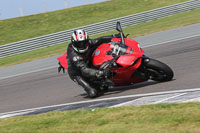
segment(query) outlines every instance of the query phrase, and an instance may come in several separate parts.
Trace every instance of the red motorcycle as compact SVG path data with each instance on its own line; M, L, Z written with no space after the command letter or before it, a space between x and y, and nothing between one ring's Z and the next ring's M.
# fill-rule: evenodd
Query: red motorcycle
M107 69L111 71L111 76L107 77L103 78L105 79L97 80L91 79L91 82L97 84L98 88L106 89L110 86L121 86L135 84L137 83L146 81L150 79L152 80L161 82L168 81L172 80L174 74L171 68L167 65L157 60L153 59L150 58L144 55L144 51L135 40L126 37L129 35L124 36L120 23L121 22L117 22L116 30L120 32L121 38L113 38L110 43L104 43L97 48L94 52L91 58L91 60L93 67L103 70ZM62 56L58 57L58 60L61 66L67 69L67 63L66 58L67 54L66 53Z

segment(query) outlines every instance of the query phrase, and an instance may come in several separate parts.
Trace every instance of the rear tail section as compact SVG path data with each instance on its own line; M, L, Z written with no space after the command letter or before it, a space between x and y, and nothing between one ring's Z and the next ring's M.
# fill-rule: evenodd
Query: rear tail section
M57 58L57 59L59 62L58 72L60 72L62 69L64 73L66 68L67 69L68 68L67 61L67 53L65 53L65 54Z

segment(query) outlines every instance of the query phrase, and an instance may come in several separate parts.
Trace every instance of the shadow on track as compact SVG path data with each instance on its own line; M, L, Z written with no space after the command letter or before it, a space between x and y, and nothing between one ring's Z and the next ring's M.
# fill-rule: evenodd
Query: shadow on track
M120 93L133 89L138 89L143 87L152 85L157 84L162 82L153 81L149 81L147 82L139 83L132 85L123 86L117 87L113 87L109 88L107 92L106 92L102 95L101 95L96 98L101 98L99 97L104 96L111 95ZM76 97L80 96L84 98L90 99L92 99L88 97L86 93L83 93L79 95Z

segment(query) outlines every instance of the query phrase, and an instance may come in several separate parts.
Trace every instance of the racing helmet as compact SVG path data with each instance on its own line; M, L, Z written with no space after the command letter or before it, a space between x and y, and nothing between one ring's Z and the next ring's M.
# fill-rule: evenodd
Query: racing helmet
M87 34L84 30L75 30L72 34L71 40L73 49L77 52L80 53L85 53L88 49L89 45L88 40L89 38Z

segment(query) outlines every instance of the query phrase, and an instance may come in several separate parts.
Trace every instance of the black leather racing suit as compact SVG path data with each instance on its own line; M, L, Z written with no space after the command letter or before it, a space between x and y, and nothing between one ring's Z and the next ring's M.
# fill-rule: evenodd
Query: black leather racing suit
M92 55L92 54L97 47L103 43L107 43L111 41L112 38L116 38L119 37L119 34L115 34L115 35L106 36L95 39L89 39L89 47L87 52L82 54L75 51L72 47L72 43L70 43L67 49L67 53L68 69L68 73L71 79L76 82L84 88L87 93L90 89L95 89L92 83L89 83L88 79L92 77L96 77L96 72L97 74L98 70L89 66L90 62L90 58Z

